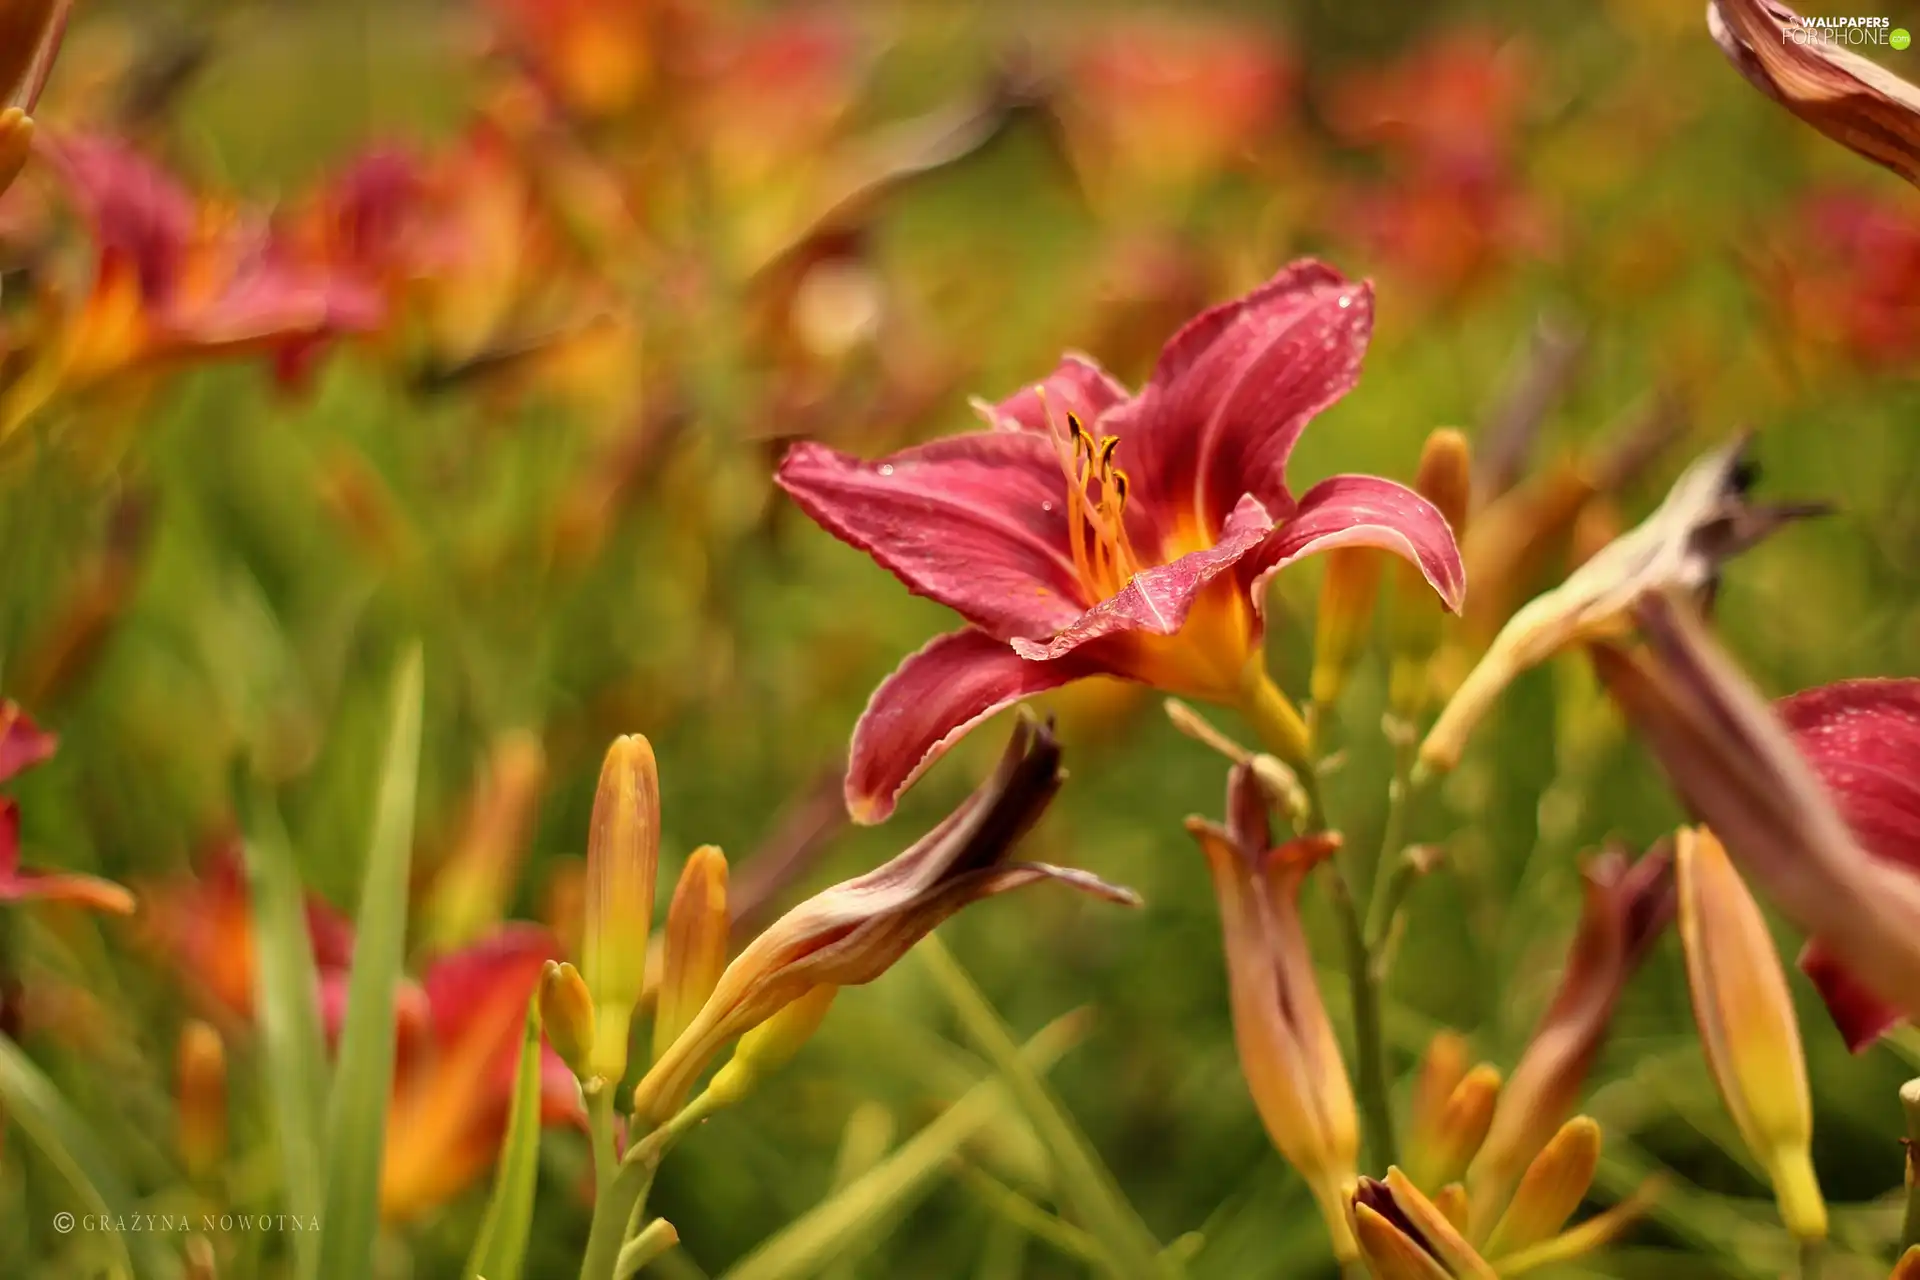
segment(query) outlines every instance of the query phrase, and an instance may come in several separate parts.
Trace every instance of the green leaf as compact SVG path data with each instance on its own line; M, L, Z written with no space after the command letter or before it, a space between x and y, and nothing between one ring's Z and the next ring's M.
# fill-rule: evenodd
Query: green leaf
M122 1182L106 1145L68 1106L55 1086L12 1039L0 1034L0 1100L7 1116L58 1170L79 1199L82 1211L111 1221L137 1214L139 1206ZM129 1233L104 1229L120 1258L119 1273L152 1276L176 1274L179 1268L157 1248L155 1235L137 1232Z
M954 1009L964 1030L997 1069L1053 1161L1062 1193L1080 1224L1104 1249L1108 1269L1127 1280L1150 1280L1182 1273L1177 1257L1164 1253L1081 1131L1038 1074L1021 1055L1008 1027L940 940L931 934L915 949Z
M302 886L288 838L270 798L244 785L237 793L246 798L244 850L256 947L255 1002L261 1028L263 1089L272 1106L287 1212L310 1224L321 1216L325 1187L322 1138L327 1079L324 1037L317 999L318 979L307 925ZM289 1232L297 1277L310 1280L319 1265L318 1231Z
M989 1079L974 1086L942 1114L844 1188L765 1241L724 1275L722 1280L793 1280L814 1275L847 1248L869 1243L877 1223L903 1213L928 1191L961 1147L1003 1113L1016 1110L1003 1082ZM1049 1024L1014 1054L1026 1072L1043 1071L1064 1055L1080 1038L1083 1019L1069 1014Z
M541 1032L538 992L530 999L514 1081L511 1108L490 1199L465 1269L465 1275L492 1280L519 1280L532 1225L540 1140Z
M378 1222L379 1185L396 1038L393 994L402 975L422 709L422 659L416 644L403 659L394 683L393 708L356 925L353 963L330 1103L325 1208L322 1216L319 1275L327 1280L362 1280L371 1273Z

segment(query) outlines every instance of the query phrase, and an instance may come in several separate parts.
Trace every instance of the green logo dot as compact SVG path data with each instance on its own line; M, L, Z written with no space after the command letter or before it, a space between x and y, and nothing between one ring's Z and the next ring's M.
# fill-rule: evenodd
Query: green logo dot
M1911 42L1911 37L1908 31L1902 28L1898 28L1891 31L1889 37L1889 42L1895 50L1904 50L1908 48Z

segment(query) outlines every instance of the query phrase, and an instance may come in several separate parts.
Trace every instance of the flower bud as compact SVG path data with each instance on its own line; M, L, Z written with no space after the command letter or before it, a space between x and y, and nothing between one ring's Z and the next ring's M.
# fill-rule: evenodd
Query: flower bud
M617 1082L625 1075L632 1014L643 992L659 849L660 815L657 766L652 748L644 735L631 735L618 739L609 750L603 766L591 819L581 969L595 1006L594 1041L588 1064L592 1074Z
M657 1061L691 1022L714 989L726 965L730 922L728 902L728 866L722 850L710 845L695 850L685 864L668 910L662 968L654 1016L652 1059Z
M548 960L542 970L538 992L541 1021L549 1042L564 1063L583 1082L591 1077L590 1057L594 1041L595 1012L591 995L583 978L571 963Z
M1765 919L1716 837L1702 828L1682 831L1677 842L1680 931L1696 1019L1710 1070L1743 1139L1772 1180L1783 1223L1801 1241L1825 1238L1828 1216L1810 1159L1812 1114L1803 1054L1789 989Z
M1419 1145L1433 1129L1450 1097L1467 1074L1469 1047L1465 1038L1448 1028L1432 1036L1422 1057L1416 1075L1411 1102L1411 1122L1410 1145Z
M706 1091L713 1101L726 1106L742 1098L757 1082L786 1064L816 1032L839 990L836 985L815 986L740 1038L729 1061L715 1074Z
M1889 1280L1920 1280L1920 1244L1908 1248L1896 1264Z
M1391 1168L1384 1182L1362 1177L1350 1198L1355 1233L1363 1256L1377 1280L1495 1280L1496 1273L1466 1239L1452 1221L1397 1168Z
M1597 1170L1602 1138L1598 1123L1582 1115L1567 1122L1527 1168L1504 1214L1487 1239L1485 1253L1497 1259L1555 1237L1583 1200Z
M1417 568L1402 562L1395 565L1392 623L1392 663L1390 679L1390 706L1393 713L1406 721L1417 719L1427 706L1431 684L1429 665L1439 642L1442 614ZM1471 493L1471 449L1464 434L1453 428L1438 428L1430 434L1424 446L1415 481L1415 489L1442 513L1458 541L1465 536Z
M1461 1179L1485 1139L1491 1125L1502 1082L1500 1071L1488 1064L1480 1064L1462 1078L1431 1122L1416 1129L1408 1143L1408 1168L1415 1183L1426 1186L1442 1186Z
M1315 706L1329 707L1336 703L1364 647L1377 601L1383 564L1382 553L1371 547L1344 547L1328 552L1317 612L1313 667L1310 680L1310 695Z
M228 1144L227 1069L224 1046L218 1031L206 1021L194 1020L184 1025L178 1042L176 1064L177 1140L182 1163L191 1179L198 1181L208 1178L225 1159Z

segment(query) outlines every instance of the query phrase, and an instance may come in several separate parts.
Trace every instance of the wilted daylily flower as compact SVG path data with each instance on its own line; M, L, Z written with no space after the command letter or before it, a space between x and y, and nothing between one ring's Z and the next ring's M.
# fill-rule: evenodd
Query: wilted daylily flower
M63 902L121 915L132 913L135 899L127 889L110 881L78 873L30 871L20 868L20 810L12 798L0 798L0 903L30 901ZM56 750L57 737L39 729L32 719L12 701L0 702L0 783L47 760Z
M997 771L944 821L914 845L878 869L815 894L771 924L728 965L703 1006L635 1088L634 1115L643 1122L662 1123L678 1111L695 1081L724 1046L805 997L819 998L819 989L861 984L879 977L934 927L969 903L1048 879L1108 900L1134 905L1136 896L1084 872L1042 864L1005 862L1012 847L1040 816L1060 785L1059 752L1048 730L1024 720L1016 729Z
M1237 1048L1249 1089L1274 1146L1300 1173L1316 1199L1332 1237L1335 1255L1344 1262L1356 1256L1345 1202L1356 1173L1359 1138L1353 1096L1337 1040L1325 1011L1299 913L1298 897L1308 871L1339 847L1338 837L1322 832L1272 847L1267 799L1248 762L1230 771L1227 827L1195 818L1186 824L1207 857L1219 898Z
M1710 32L1734 65L1756 87L1828 137L1916 183L1920 183L1920 89L1810 27L1798 13L1772 0L1710 0L1707 11Z
M1781 700L1776 706L1799 752L1831 795L1832 802L1862 848L1885 866L1920 876L1920 679L1865 679L1811 689ZM1902 1018L1902 1010L1874 996L1870 988L1850 975L1831 947L1815 937L1802 953L1799 964L1819 989L1850 1048L1862 1050Z
M1763 915L1711 831L1682 830L1676 848L1680 930L1697 1024L1710 1071L1741 1136L1772 1182L1784 1225L1798 1240L1820 1240L1827 1235L1827 1210L1811 1163L1812 1111L1805 1062L1791 995Z
M1824 505L1750 504L1746 499L1758 471L1745 457L1748 440L1743 436L1698 459L1675 483L1662 504L1648 519L1582 564L1562 585L1534 599L1510 619L1482 658L1448 702L1420 748L1420 761L1426 768L1445 770L1457 765L1469 735L1513 678L1573 644L1625 635L1631 631L1633 605L1653 593L1672 589L1703 597L1711 593L1721 564L1791 519L1824 511Z
M1610 849L1584 867L1585 896L1580 923L1555 997L1501 1092L1488 1133L1469 1167L1467 1178L1475 1220L1492 1225L1528 1168L1576 1106L1587 1075L1599 1051L1623 986L1674 914L1670 850L1658 844L1635 862Z
M1304 725L1267 676L1261 654L1263 593L1272 574L1304 555L1353 545L1384 548L1414 561L1450 609L1464 592L1458 551L1444 518L1428 501L1395 482L1364 475L1334 476L1295 498L1286 483L1286 459L1310 418L1353 386L1371 326L1372 292L1315 261L1298 262L1246 297L1206 311L1171 338L1144 389L1134 397L1085 357L1068 356L1044 382L980 411L994 430L931 442L870 464L810 442L793 446L777 473L780 484L828 531L870 554L914 591L951 606L971 624L912 655L875 693L854 733L845 791L850 809L863 822L884 820L899 793L972 726L1007 705L1089 675L1115 675L1186 695L1258 708L1275 750L1298 759L1307 751Z
M1685 601L1661 598L1645 601L1636 609L1645 651L1630 655L1608 646L1595 646L1594 659L1610 691L1652 750L1678 794L1789 919L1817 939L1833 965L1877 1001L1910 1017L1920 1013L1920 877L1876 857L1862 846L1781 719L1708 634L1704 623ZM1848 1016L1855 1032L1873 1020ZM1858 764L1841 773L1843 780L1855 774Z

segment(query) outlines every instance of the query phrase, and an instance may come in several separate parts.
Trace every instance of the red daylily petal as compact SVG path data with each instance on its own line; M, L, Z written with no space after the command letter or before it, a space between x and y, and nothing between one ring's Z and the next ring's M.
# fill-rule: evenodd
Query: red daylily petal
M1838 811L1861 846L1875 857L1920 874L1920 679L1863 679L1815 688L1781 699L1776 705L1799 751L1833 797ZM1818 937L1806 946L1798 964L1816 986L1851 1050L1862 1051L1904 1018L1902 1012L1882 1000L1840 965Z
M1273 574L1302 557L1342 547L1374 547L1400 555L1419 568L1449 611L1458 612L1465 594L1464 568L1452 530L1438 508L1414 491L1391 480L1365 475L1343 475L1324 480L1305 493L1292 517L1285 521L1261 549L1252 595L1257 604L1264 599L1266 584Z
M1306 260L1294 263L1244 298L1213 308L1187 324L1166 345L1148 383L1135 401L1112 412L1105 431L1122 437L1119 459L1169 534L1182 517L1199 520L1207 530L1219 528L1240 496L1251 492L1277 514L1289 507L1284 474L1290 452L1308 421L1355 385L1372 328L1372 287L1354 283L1324 263Z
M180 305L162 315L166 343L177 348L206 350L369 331L378 328L385 318L385 301L373 285L321 269L306 268L281 260L267 247L235 265L235 274L221 293L192 306Z
M1097 672L1095 665L1072 656L1054 661L1031 661L1015 654L1008 644L975 627L939 637L909 657L876 690L855 727L845 785L846 803L856 822L875 824L890 816L900 794L971 728L1009 705Z
M1835 798L1839 812L1859 841L1872 855L1920 872L1920 679L1869 679L1843 682L1804 691L1776 703L1799 751Z
M1185 555L1168 564L1139 571L1118 593L1099 603L1045 643L1015 637L1011 647L1022 658L1037 661L1057 660L1090 642L1109 635L1132 632L1171 636L1182 628L1196 597L1208 584L1260 547L1274 528L1272 518L1256 497L1244 495L1225 523L1217 544Z
M1869 1048L1883 1035L1904 1020L1904 1012L1882 999L1844 967L1818 939L1813 939L1803 949L1797 963L1816 988L1850 1051L1857 1053Z
M43 901L64 903L120 915L132 914L136 903L132 893L121 885L101 878L75 873L27 871L19 868L19 808L12 800L0 800L0 902Z
M1036 387L1028 386L996 404L975 400L974 409L989 425L998 429L1045 433L1049 432L1048 412L1063 425L1068 414L1076 415L1087 428L1093 428L1105 411L1130 399L1130 393L1090 357L1076 353L1065 354L1057 368Z
M563 958L557 938L541 926L511 923L496 930L477 943L435 959L420 978L426 995L435 1042L445 1044L461 1037L477 1021L490 1017L511 1023L516 1032L546 960Z
M29 715L12 702L0 703L0 782L4 782L19 773L43 762L54 754L58 743L57 735L41 731Z
M1073 622L1085 606L1079 579L1068 553L1064 479L1051 440L1012 431L966 435L939 440L870 463L808 441L793 445L781 464L776 479L809 516L840 539L868 553L914 592L951 607L977 626L1001 638L1050 635Z

